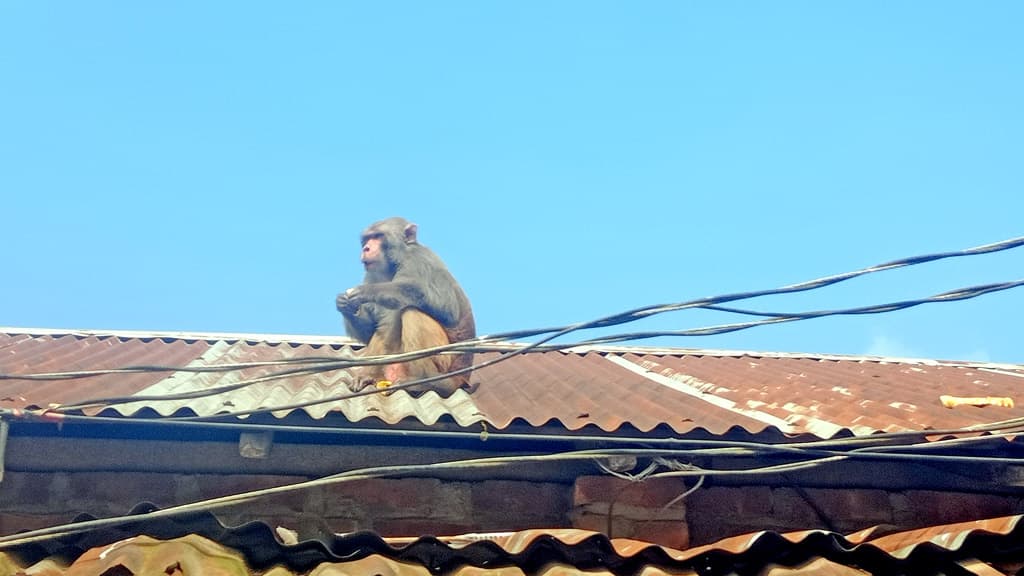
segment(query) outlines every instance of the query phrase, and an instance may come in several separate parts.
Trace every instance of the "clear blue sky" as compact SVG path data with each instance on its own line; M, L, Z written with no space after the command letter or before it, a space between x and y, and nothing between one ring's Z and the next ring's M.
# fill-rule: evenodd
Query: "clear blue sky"
M964 248L1024 234L1024 2L916 2L49 2L32 0L0 4L0 181L3 241L0 326L339 335L343 329L333 303L335 293L359 282L358 233L367 223L399 214L419 223L421 241L443 256L472 299L481 334L576 322L638 306L787 284L911 255ZM715 337L639 342L686 347L892 355L1021 362L1022 288L961 303L937 304L880 316L815 320ZM1024 249L875 275L816 292L749 302L750 306L786 311L871 304L932 294L958 287L1024 277ZM736 320L731 315L691 312L661 316L626 329L685 328Z

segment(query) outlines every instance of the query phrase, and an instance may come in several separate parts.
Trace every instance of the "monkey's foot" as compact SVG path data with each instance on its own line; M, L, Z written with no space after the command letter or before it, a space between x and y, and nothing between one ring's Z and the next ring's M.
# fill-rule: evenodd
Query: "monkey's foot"
M348 383L348 387L351 392L361 392L372 386L385 395L389 395L393 392L388 389L394 384L391 380L385 379L381 379L375 376L366 374L362 375L357 375Z
M375 383L375 379L365 376L356 375L352 380L347 383L348 387L351 392L360 392L369 386L373 385Z

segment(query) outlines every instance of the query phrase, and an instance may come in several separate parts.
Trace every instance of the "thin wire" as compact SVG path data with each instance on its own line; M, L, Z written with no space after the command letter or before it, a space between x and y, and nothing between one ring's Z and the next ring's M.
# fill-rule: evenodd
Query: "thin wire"
M665 312L712 305L773 295L787 294L812 290L832 285L864 275L951 258L971 256L1016 248L1024 245L1024 236L958 251L945 252L905 258L865 268L773 289L741 292L671 304L648 306L638 308L589 323L594 325L588 327L601 327L617 324L634 319ZM526 331L515 333L520 337L531 335ZM620 321L624 316L629 318Z
M707 306L703 309L756 316L791 318L813 318L832 315L847 315L870 314L900 310L927 303L965 300L989 293L1013 288L1024 284L1024 279L1010 282L993 283L948 291L926 298L900 301L881 305L867 306L836 310L825 310L802 312L767 312L721 306Z
M1024 285L1024 280L955 289L926 298L837 310L823 310L798 313L758 312L713 306L722 311L768 316L765 320L717 325L692 329L639 332L599 337L579 342L544 346L543 340L485 362L476 363L462 370L440 374L434 377L410 381L391 387L390 391L415 387L427 382L440 380L464 372L475 370L506 360L512 356L530 351L545 352L585 345L590 346L630 340L670 336L700 336L738 331L765 325L841 315L859 315L885 313L930 303L964 300ZM90 407L147 402L185 400L218 395L256 384L283 378L318 374L361 365L359 361L343 360L314 365L307 361L297 368L290 368L255 378L217 387L172 394L136 396L121 396L92 399L46 409L46 411L64 413ZM340 401L380 393L374 387L357 392L347 392L302 402L203 416L173 417L177 419L197 421L293 410L315 405ZM367 361L376 364L402 357L424 357L433 353L434 348L398 355L369 357ZM459 343L442 347L447 350L457 349Z
M773 289L735 293L670 304L655 305L638 308L592 321L567 326L505 332L481 337L457 343L405 354L374 357L378 363L388 363L398 361L402 358L417 359L423 353L474 351L472 347L483 343L555 333L562 334L582 329L612 326L656 314L689 308L701 308L714 309L720 304L771 295L786 294L817 289L869 274L951 258L972 256L1012 249L1024 245L1024 236L962 250L909 257L869 267ZM320 362L339 362L336 358L301 357L284 360L207 366L168 366L154 365L132 366L113 369L26 374L0 373L0 379L67 379L121 373L160 371L217 372L248 368L297 363ZM727 310L756 315L766 315L758 312ZM367 358L361 361L370 363Z
M623 456L664 457L724 456L745 457L752 455L749 450L727 452L719 450L625 449L586 450L538 455L521 455L459 460L426 464L374 467L354 470L298 483L234 494L136 515L128 515L62 525L0 537L0 549L145 519L163 518L198 511L208 511L282 493L357 480L386 477L419 475L448 470L467 470L525 465L548 462L582 461ZM648 474L647 478L699 476L741 476L775 474L808 469L852 458L899 460L907 459L933 461L984 462L1014 465L1021 465L1020 460L1015 458L969 457L955 457L939 455L916 455L857 452L840 453L818 450L804 450L802 456L809 458L802 461L740 469L726 469L718 470L699 468ZM776 445L762 445L766 453L779 452Z
M197 366L143 365L131 365L117 368L88 370L51 372L26 374L0 373L0 380L15 379L44 381L49 380L68 380L107 375L158 372L219 373L263 367L297 364L301 363L340 362L338 358L326 357L298 357L279 360Z
M886 313L929 303L964 300L1024 285L1024 279L957 289L926 298L836 310L822 310L796 313L755 311L712 305L699 308L749 315L770 317L765 320L742 323L735 323L681 330L668 330L628 333L595 338L574 343L533 347L533 352L546 352L581 346L660 337L681 336L703 336L737 331L764 325L842 315L860 315ZM438 352L485 351L504 350L499 348L475 346L473 340L408 353L367 357L356 360L341 360L318 357L297 358L279 361L191 368L180 370L191 372L222 372L258 366L321 363L316 365L289 369L223 386L173 394L120 396L82 401L52 409L63 412L97 406L142 402L184 400L217 395L255 384L282 378L314 374L366 365L375 365L430 356ZM6 377L26 379L51 380L138 371L162 371L171 367L144 366L103 371L99 370L74 373L50 373L26 375L0 375L0 380ZM295 409L318 403L337 401L377 393L375 390L340 395L306 404L284 406L278 409ZM468 370L478 370L486 364L474 364ZM457 373L444 373L441 378ZM421 382L408 382L410 387ZM277 407L263 411L278 411Z
M738 331L771 324L777 324L833 316L878 314L892 312L930 303L938 303L965 300L996 292L1024 286L1024 279L1020 280L961 288L924 298L875 305L833 310L823 310L794 313L762 312L717 306L704 306L700 308L758 316L768 316L764 320L716 325L692 329L637 332L627 333L594 338L582 341L576 345L592 345L662 337L701 336L714 335Z
M732 294L675 304L648 306L587 322L543 330L513 332L477 339L471 345L507 337L550 334L538 342L504 354L498 358L461 370L392 387L399 389L444 378L488 366L534 349L561 349L567 346L543 347L545 343L574 331L616 325L657 314L689 308L702 308L770 317L766 320L692 330L645 333L653 336L621 335L590 340L583 343L607 342L665 335L701 335L739 330L766 324L810 319L824 316L883 313L931 302L962 300L1023 285L1024 280L966 288L919 300L905 301L879 306L799 313L771 313L725 308L717 304L763 296L806 291L834 284L866 274L948 258L994 252L1024 245L1024 236L967 250L907 258L855 271L776 289ZM147 518L163 517L198 510L206 510L248 501L260 497L293 490L352 480L439 470L499 466L541 461L590 459L598 455L652 454L652 450L613 450L495 458L409 466L382 467L347 472L312 481L223 497L139 515L117 517L49 528L0 538L0 548ZM823 454L821 450L805 451L807 455L818 454L815 458L797 462L743 469L720 470L688 469L652 474L648 477L700 476L702 484L704 476L770 474L808 469L851 458L918 460L933 462L985 462L1018 465L1018 459L1002 458L898 453L893 450L935 448L934 442L927 445L867 447L840 454ZM144 366L98 371L28 375L0 374L0 379L42 379L73 378L138 371L227 371L241 369L238 364L207 367L166 367ZM289 370L221 388L218 393L271 379L337 369L342 362L354 367L355 362L331 360L328 366L313 366ZM682 452L689 455L749 456L750 449L718 448L714 449ZM295 363L319 363L320 359L300 358L285 362L249 363L244 368ZM958 443L988 441L993 437L951 439L944 446ZM285 406L221 415L228 416L289 409ZM168 398L168 396L138 397L129 399L134 402ZM324 399L292 406L300 407L334 400ZM766 445L765 450L785 450L780 446ZM661 454L675 455L681 451L656 451ZM457 345L443 347L449 351L462 349ZM338 398L349 398L367 394L353 393ZM187 393L179 398L197 398ZM386 361L396 361L391 355ZM913 432L918 436L927 432ZM992 437L1011 434L1007 432Z
M79 522L46 528L0 537L0 549L126 523L143 519L164 518L197 511L208 511L282 493L358 480L414 474L424 474L432 471L489 468L521 465L540 462L586 461L598 456L612 456L627 455L639 452L634 450L614 451L589 450L564 453L461 460L428 464L377 467L354 470L313 480L235 494L172 507L137 515L129 515ZM642 450L646 454L661 452Z
M598 337L578 343L553 346L540 346L543 343L562 334L556 334L536 343L487 361L474 364L462 370L441 374L435 377L411 381L390 387L390 391L416 387L426 382L440 380L450 376L483 368L506 360L512 356L530 351L551 351L582 345L590 345L661 336L692 336L714 334L736 331L769 324L797 321L834 315L881 313L926 303L968 299L992 292L1024 285L1024 280L1012 282L959 289L916 301L906 301L845 310L817 311L797 315L736 324L731 324L676 331L641 332L617 336ZM346 392L331 396L295 403L201 416L181 417L177 419L195 421L228 418L282 411L287 411L379 393L375 388L356 392Z
M171 401L193 399L217 395L240 389L255 384L284 378L318 374L325 370L317 368L299 368L284 371L227 385L171 394L167 394L128 396L119 396L87 400L54 407L46 410L52 412L64 412L74 410L79 410L91 407L107 407L120 404L127 404L139 402Z
M1024 237L966 250L904 259L873 267L772 290L716 297L713 304L702 304L698 301L643 309L649 311L630 319L626 313L564 327L538 341L511 352L502 353L499 357L454 371L390 386L390 391L412 388L483 368L530 351L552 351L574 346L601 344L666 336L699 336L732 332L765 325L838 315L870 314L890 312L926 303L962 300L1024 285L1024 280L969 287L942 293L928 298L855 308L794 313L761 312L722 307L716 303L774 293L808 290L829 285L864 274L946 258L1004 250L1024 244ZM291 368L257 378L219 387L168 395L126 396L92 399L46 410L66 412L89 407L141 402L180 400L211 396L239 389L254 384L287 377L309 375L368 364L381 364L425 357L442 352L458 352L501 337L496 335L403 354L378 356L356 360L351 359L333 360L317 364L309 358L292 359L303 363L302 368ZM662 313L683 308L702 308L770 317L759 321L727 324L684 330L637 332L595 338L576 343L544 346L547 342L574 331L603 326L635 320L647 315ZM356 392L349 392L304 402L203 416L184 417L179 419L198 420L235 417L261 413L292 410L379 393L375 388ZM54 380L57 372L38 376ZM0 378L25 376L0 374ZM191 367L197 372L206 367ZM153 366L137 368L151 370ZM101 371L92 371L90 375L95 375Z

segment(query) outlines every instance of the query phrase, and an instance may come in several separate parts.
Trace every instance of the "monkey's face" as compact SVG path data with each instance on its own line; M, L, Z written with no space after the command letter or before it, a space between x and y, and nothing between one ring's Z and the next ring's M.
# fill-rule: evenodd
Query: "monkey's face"
M394 275L394 264L388 255L387 245L383 237L375 235L365 237L362 247L361 260L367 275L367 280L371 282L380 282L390 280Z
M382 237L373 236L366 238L362 246L361 261L368 272L383 265L386 260Z

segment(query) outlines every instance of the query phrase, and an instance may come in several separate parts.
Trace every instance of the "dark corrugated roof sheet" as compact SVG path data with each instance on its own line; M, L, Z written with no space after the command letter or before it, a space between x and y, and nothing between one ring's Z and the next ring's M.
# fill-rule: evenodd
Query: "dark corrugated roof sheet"
M600 534L579 530L533 530L489 537L418 538L396 543L367 532L344 535L324 534L317 538L286 545L279 540L270 526L258 521L235 527L224 526L211 513L197 513L175 518L147 518L143 513L153 508L143 505L134 510L128 524L24 543L5 544L0 555L0 571L39 574L156 574L160 573L311 574L388 573L393 574L536 574L540 573L655 574L761 574L834 573L838 574L957 573L999 574L1014 573L1024 560L1020 515L877 536L874 528L846 536L822 530L787 533L762 532L729 538L718 543L685 550L670 549L635 540L607 538Z
M480 386L472 395L460 390L447 399L430 392L415 399L403 391L311 405L298 410L313 418L341 417L350 422L433 425L445 418L464 428L484 422L496 430L518 425L578 430L589 427L611 432L629 428L646 432L661 426L679 434L702 430L718 436L738 427L754 435L767 431L830 437L845 429L860 434L884 431L954 428L1024 416L1024 408L975 407L943 408L940 395L1017 398L1024 385L1024 366L857 357L643 348L608 348L524 354L473 373ZM56 371L110 369L141 365L200 366L284 360L307 357L338 357L351 351L344 338L65 332L0 328L0 374L25 374ZM202 373L181 371L111 374L71 380L35 381L15 378L0 380L0 408L43 408L57 404L67 405L93 398L129 395L162 395L205 390L262 376L277 368L263 367L228 372ZM134 417L158 415L207 415L326 399L345 391L338 371L270 380L221 394L182 400L151 400L84 409L85 413ZM498 356L497 352L477 355L478 362ZM273 414L282 419L295 411L281 410Z

